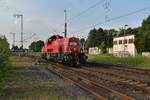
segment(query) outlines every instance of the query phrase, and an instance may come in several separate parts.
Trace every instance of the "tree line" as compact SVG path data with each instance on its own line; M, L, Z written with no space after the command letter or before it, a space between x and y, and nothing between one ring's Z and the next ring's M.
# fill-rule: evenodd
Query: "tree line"
M95 28L91 30L90 31L88 35L88 37L85 42L85 48L87 49L91 47L98 47L103 51L101 52L106 53L106 48L110 48L113 47L113 38L119 36L124 36L124 34L127 35L133 35L131 34L135 35L135 45L138 53L140 53L146 51L150 51L150 16L148 16L148 18L143 20L142 25L140 27L134 28L128 27L130 28L124 29L119 29L119 31L118 31L114 29L101 29L103 28L95 29Z
M88 34L88 38L86 40L82 38L81 41L82 46L84 46L88 51L88 48L93 47L98 47L103 51L101 52L106 53L106 48L112 48L113 46L113 38L115 37L127 35L133 35L131 34L135 35L135 45L138 53L140 53L146 51L150 51L150 16L147 16L149 17L143 20L141 25L140 27L132 28L130 27L126 29L120 28L119 31L115 29L105 29L101 28L97 29L95 28L91 30L90 31ZM40 52L42 47L44 44L44 42L40 40L36 42L32 42L30 46L29 45L29 49L35 52Z

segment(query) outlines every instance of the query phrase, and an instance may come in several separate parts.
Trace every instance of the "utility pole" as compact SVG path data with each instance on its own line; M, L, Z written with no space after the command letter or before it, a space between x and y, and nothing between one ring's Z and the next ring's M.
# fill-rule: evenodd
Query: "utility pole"
M23 50L23 15L21 15L21 46Z
M14 17L20 18L21 20L21 42L20 40L21 44L21 48L23 49L23 15L21 14L14 14Z
M66 39L67 35L67 10L66 9L64 10L65 16L65 32L64 36Z
M125 25L124 28L124 39L123 43L124 47L124 58L125 56L125 41L126 31L126 27L128 27L128 25Z

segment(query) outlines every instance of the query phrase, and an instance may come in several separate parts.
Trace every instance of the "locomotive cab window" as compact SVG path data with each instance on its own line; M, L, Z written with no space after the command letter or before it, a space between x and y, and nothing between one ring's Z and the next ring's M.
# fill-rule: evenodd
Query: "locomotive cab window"
M70 42L69 45L72 46L76 46L79 45L75 42Z

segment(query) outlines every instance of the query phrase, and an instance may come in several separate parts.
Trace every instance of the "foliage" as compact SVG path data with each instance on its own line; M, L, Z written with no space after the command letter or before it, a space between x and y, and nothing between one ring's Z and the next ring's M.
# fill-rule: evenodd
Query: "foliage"
M89 32L88 38L87 38L85 46L87 50L89 47L99 47L102 43L107 47L112 47L113 45L113 37L116 36L117 36L117 31L114 29L105 30L107 29L103 30L102 28L96 29L95 28L93 29Z
M128 29L121 29L118 31L117 31L114 29L109 29L109 30L107 29L103 30L102 28L96 29L95 28L90 31L88 37L86 41L86 45L85 46L87 50L89 47L93 47L97 46L98 48L103 42L106 46L107 47L112 47L113 45L113 38L118 36L131 35L135 35L135 45L138 53L140 53L145 51L147 51L145 52L150 51L150 15L148 18L143 20L142 25L141 27L133 28L129 27Z
M95 35L97 31L95 28L89 32L89 35L86 41L85 48L88 49L89 47L93 47L94 45L93 41L95 37Z
M107 52L106 49L106 45L103 41L99 47L102 53L105 54Z
M9 49L9 45L5 37L4 38L0 38L0 82L3 81L3 80L6 75L6 73L8 69L9 55L10 54Z
M88 38L86 42L86 46L85 44L86 48L93 47L97 47L104 41L106 41L106 34L105 34L103 29L101 28L98 29L98 30L94 28L94 29L89 32L89 34Z
M97 62L98 63L113 64L120 64L133 67L150 67L150 57L137 56L135 57L129 57L121 58L108 55L89 55L88 57L88 61Z
M108 29L110 30L106 29L108 30L104 30L104 32L106 35L106 39L105 43L106 41L106 46L110 48L113 47L113 37L116 37L118 32L119 31L117 31L114 29Z
M137 32L136 37L135 44L138 52L140 53L144 51L150 51L150 15L148 18L143 20L142 25L138 30L138 34Z
M33 51L34 52L40 52L44 44L44 42L40 40L36 42L32 42L30 46L29 45L29 49Z
M130 27L126 29L120 29L118 36L130 35L134 35L133 34L135 35L138 31L138 28L132 28Z

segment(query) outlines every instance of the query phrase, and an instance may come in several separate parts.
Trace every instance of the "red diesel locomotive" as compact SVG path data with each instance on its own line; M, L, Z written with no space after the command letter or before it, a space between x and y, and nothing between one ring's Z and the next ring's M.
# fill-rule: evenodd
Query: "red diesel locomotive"
M72 65L80 64L86 61L86 57L84 53L79 39L74 37L69 38L65 38L59 35L55 35L51 37L45 42L45 43L42 49L42 56L44 59L56 62L59 62Z

